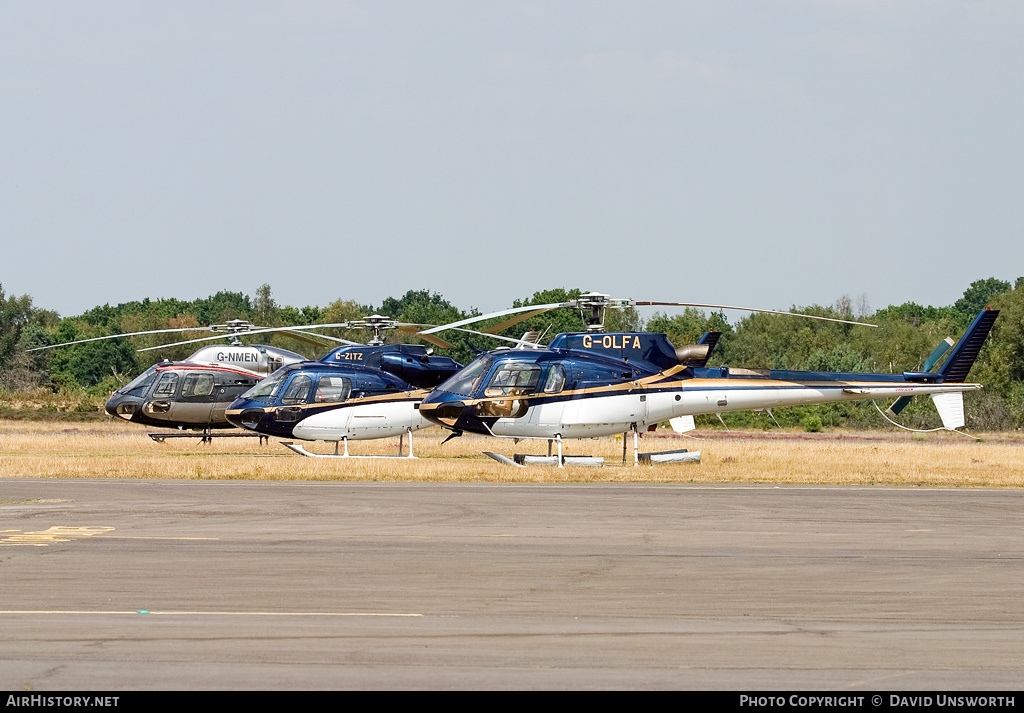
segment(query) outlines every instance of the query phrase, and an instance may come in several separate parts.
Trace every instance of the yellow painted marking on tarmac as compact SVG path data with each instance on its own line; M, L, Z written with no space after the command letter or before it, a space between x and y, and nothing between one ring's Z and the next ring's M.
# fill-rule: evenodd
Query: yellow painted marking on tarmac
M291 612L233 611L222 612L218 611L167 611L145 610L126 611L118 610L103 611L99 610L60 610L56 611L42 610L0 610L0 616L5 615L138 615L161 616L249 616L268 617L272 616L287 617L390 617L411 618L422 617L424 614L395 612L390 613L370 612Z
M43 531L36 531L10 535L0 538L0 546L45 546L57 542L67 542L72 540L86 538L112 531L114 527L81 527L55 526Z

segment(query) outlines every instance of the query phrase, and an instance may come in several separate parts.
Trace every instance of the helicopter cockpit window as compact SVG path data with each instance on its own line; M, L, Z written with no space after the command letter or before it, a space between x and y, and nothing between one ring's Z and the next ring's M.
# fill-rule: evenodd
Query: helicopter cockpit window
M155 380L157 376L155 369L150 369L134 379L118 392L129 396L144 397Z
M307 402L310 388L312 384L311 378L307 375L303 374L299 374L291 382L282 396L281 401L282 405L293 405Z
M214 377L209 374L198 373L186 375L183 382L181 393L182 398L187 398L208 396L213 393L214 385Z
M314 394L314 403L341 403L348 399L351 393L351 380L345 377L331 376L321 376Z
M170 398L174 393L178 382L179 376L176 372L166 371L161 374L158 382L153 394L153 398Z
M485 355L477 358L465 368L437 387L439 390L463 396L470 396L474 394L481 380L486 374L490 368L492 361L490 357Z
M554 364L549 367L548 373L543 386L543 393L550 394L559 392L563 389L566 379L565 367L560 364Z
M243 394L241 398L261 401L265 403L272 403L274 399L288 377L290 372L286 371L282 373L276 373L265 379L248 391Z
M475 412L477 416L491 418L519 418L527 413L529 406L529 399L521 398L499 398L503 397L521 397L535 393L540 379L541 369L538 365L527 363L507 362L499 364L484 391L484 396L492 398L476 405Z
M534 364L510 362L500 365L491 379L484 393L485 397L527 395L535 392L538 384L541 371L540 367Z

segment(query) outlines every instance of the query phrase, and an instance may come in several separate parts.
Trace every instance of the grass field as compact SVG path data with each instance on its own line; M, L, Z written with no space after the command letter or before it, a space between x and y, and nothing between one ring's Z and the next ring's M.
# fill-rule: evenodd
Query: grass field
M262 446L256 438L223 438L206 445L191 437L156 443L147 436L151 429L116 421L78 423L0 420L0 477L98 478L494 482L659 482L788 483L965 487L1024 487L1024 438L1019 434L983 434L980 441L949 433L915 435L898 432L867 432L808 434L784 431L756 432L697 431L696 438L681 437L667 431L643 435L641 452L686 448L702 452L700 464L632 465L632 438L627 438L627 464L623 464L622 437L565 442L565 454L604 456L605 467L570 466L563 469L544 466L518 468L501 464L484 456L482 452L547 454L546 441L521 442L468 435L440 445L446 434L435 428L414 434L415 459L313 459L293 454L273 439ZM398 439L350 443L351 454L396 454ZM333 453L332 443L304 443L308 451Z

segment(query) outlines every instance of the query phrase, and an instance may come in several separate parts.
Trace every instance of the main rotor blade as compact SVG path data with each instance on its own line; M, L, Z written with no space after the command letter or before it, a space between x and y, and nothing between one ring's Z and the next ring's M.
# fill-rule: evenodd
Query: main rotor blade
M455 349L454 345L444 340L432 335L425 335L416 333L418 334L414 335L433 345L445 349Z
M42 350L82 343L123 337L127 337L140 335L194 331L207 331L211 328L208 326L201 326L197 327L163 329L142 331L103 336L72 341L64 343L32 348L25 351L33 351Z
M911 402L912 398L911 396L901 396L886 410L891 416L895 417Z
M448 329L452 329L488 319L514 314L519 314L525 312L534 312L521 319L526 319L542 312L561 307L575 307L577 303L573 302L554 303L542 305L533 305L494 312L469 318L423 331L419 334L428 334ZM517 323L510 320L511 324L509 325Z
M500 333L506 329L511 327L533 317L549 311L546 307L545 309L538 309L522 314L500 323L492 326L484 330L485 333L494 334Z
M361 343L331 336L301 331L302 330L288 330L281 333L292 338L312 345L321 347L330 346L331 342L354 346L362 346Z
M425 335L418 331L417 327L424 326L434 326L432 325L416 325L415 324L396 324L396 329L403 332L420 338L427 342L440 348L449 349L454 349L454 346L446 341L437 337L429 335Z
M245 335L278 332L283 332L299 328L305 330L317 328L349 328L350 322L344 322L342 323L335 323L312 325L295 325L287 327L276 327L248 330L244 332ZM243 333L237 333L233 335L229 334L222 334L211 337L199 338L161 345L137 350L140 352L154 350L163 348L207 341L221 340L230 336L236 336ZM349 342L345 340L340 341L353 345L360 345L356 342Z
M512 338L486 332L482 332L463 328L452 328L454 330L508 342L516 344L524 343L523 338ZM537 348L545 348L538 342L528 341L524 344Z
M642 301L636 301L635 306L671 306L734 310L775 314L780 315L804 317L818 320L872 327L877 327L878 325L862 322L804 314L791 312L757 308L734 306L694 303L670 302Z

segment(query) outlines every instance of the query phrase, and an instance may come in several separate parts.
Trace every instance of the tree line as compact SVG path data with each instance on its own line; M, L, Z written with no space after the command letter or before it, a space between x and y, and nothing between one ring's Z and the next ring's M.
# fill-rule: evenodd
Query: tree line
M868 312L864 298L856 305L845 295L829 306L814 305L790 309L804 314L851 319L856 317L877 325L877 329L756 312L731 321L724 313L688 308L671 315L659 311L644 317L635 309L609 310L605 319L608 331L663 331L675 346L693 343L708 329L723 333L709 365L802 370L896 372L919 370L923 359L946 337L958 338L980 310L988 306L1002 311L970 377L986 388L967 395L968 425L977 430L1014 430L1024 426L1024 276L1013 284L993 278L974 281L954 304L942 308L909 303ZM346 322L378 313L411 324L445 324L480 313L455 306L438 293L417 289L372 306L341 298L324 307L278 305L268 284L260 287L254 296L225 291L197 300L152 299L96 307L78 316L60 318L55 312L33 306L30 296L6 296L0 284L0 400L30 389L103 397L157 361L186 359L200 344L165 346L185 339L212 335L199 332L164 333L95 341L40 351L31 348L122 333L204 326L240 319L268 327ZM728 428L795 426L811 430L832 427L864 428L884 426L884 418L870 402L788 408L775 413L730 413L723 418ZM516 338L531 329L546 340L558 333L585 330L584 316L571 310L556 310L529 319L501 333ZM501 346L500 342L466 332L450 331L440 336L454 346L446 354L466 364L480 351ZM913 428L935 428L939 421L928 399L918 399L899 416L902 423ZM512 307L567 301L581 295L578 289L555 288L514 301ZM259 343L274 344L316 358L324 352L282 334L259 335ZM337 329L323 332L359 343L369 337L360 331ZM387 337L392 341L416 341L411 335L396 331Z

